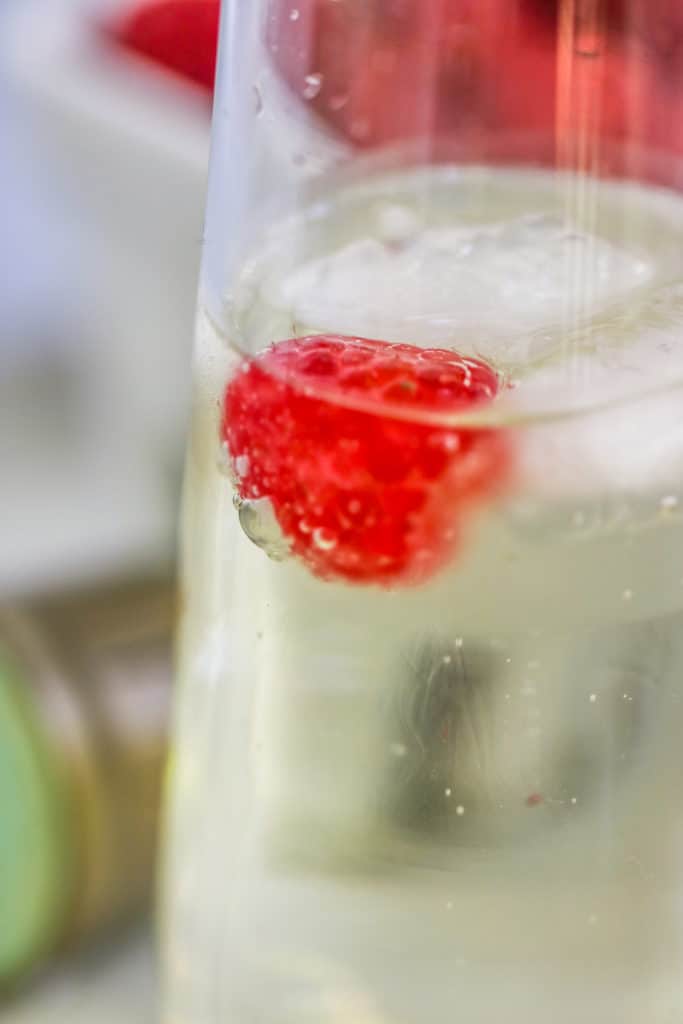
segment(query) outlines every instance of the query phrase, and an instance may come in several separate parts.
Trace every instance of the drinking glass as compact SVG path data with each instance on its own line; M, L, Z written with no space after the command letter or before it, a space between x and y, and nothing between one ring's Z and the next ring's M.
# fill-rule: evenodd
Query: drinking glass
M195 398L185 485L177 704L166 835L162 932L165 1024L474 1024L572 1022L658 1024L683 1015L683 516L683 18L677 3L657 0L224 0L194 366Z

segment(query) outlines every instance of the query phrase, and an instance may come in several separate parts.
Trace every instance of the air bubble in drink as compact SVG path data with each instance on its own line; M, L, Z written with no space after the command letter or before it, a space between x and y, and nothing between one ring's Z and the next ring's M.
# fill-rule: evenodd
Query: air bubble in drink
M305 83L303 91L303 97L310 100L315 98L319 93L322 87L323 77L320 73L313 73L305 76Z
M271 503L267 497L254 500L242 499L237 497L234 502L237 507L240 525L248 538L274 561L281 561L288 557L289 551L289 545L280 528L273 511Z

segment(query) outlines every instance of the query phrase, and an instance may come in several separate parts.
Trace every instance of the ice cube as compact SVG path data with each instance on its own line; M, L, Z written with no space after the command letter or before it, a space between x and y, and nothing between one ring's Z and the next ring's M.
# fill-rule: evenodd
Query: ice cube
M520 386L503 394L498 413L538 421L525 434L524 443L519 446L521 485L535 495L556 497L626 492L645 494L660 487L677 486L683 474L683 418L680 413L683 391L683 346L679 343L683 318L683 289L677 284L651 288L642 304L629 308L611 324L605 324L577 351L568 346L562 358L527 374Z
M646 259L603 238L578 230L552 214L539 214L487 225L426 228L397 247L375 237L365 237L301 266L279 284L275 304L291 312L291 317L301 330L325 330L427 345L451 345L462 351L493 360L499 367L523 363L561 345L562 330L588 320L628 293L643 286L653 276L654 268Z
M657 394L590 414L566 419L553 424L541 423L527 433L524 444L519 447L521 487L526 487L538 497L572 497L610 493L643 494L674 485L683 477L683 423L681 415L682 396L680 389L668 393Z

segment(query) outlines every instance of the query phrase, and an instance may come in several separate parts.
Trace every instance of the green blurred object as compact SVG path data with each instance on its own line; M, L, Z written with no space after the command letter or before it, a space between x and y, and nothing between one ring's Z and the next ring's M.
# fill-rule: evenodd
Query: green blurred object
M71 868L73 861L66 824L68 816L68 798L48 741L28 694L28 683L8 661L0 661L0 979L12 978L27 964L39 959L56 940L60 922L67 908L73 883Z
M171 639L175 605L173 586L166 580L146 580L51 596L38 600L0 605L0 990L15 985L50 956L135 915L151 895L171 687Z

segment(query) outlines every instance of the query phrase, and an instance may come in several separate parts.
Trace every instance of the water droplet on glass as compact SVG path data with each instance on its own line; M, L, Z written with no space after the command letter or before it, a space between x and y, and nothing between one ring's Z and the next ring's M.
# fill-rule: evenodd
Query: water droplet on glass
M449 654L445 654L442 659L443 663L447 665L452 663L452 656Z
M348 102L349 98L348 94L336 94L329 99L329 109L335 112L343 108Z
M321 73L311 73L305 77L304 82L303 95L305 99L313 99L319 94L322 87L323 77Z
M295 7L290 13L289 17L290 21L295 22L299 20L300 16L300 11Z
M593 693L591 693L589 697L589 702L592 703L596 703L597 701L597 694Z
M251 500L240 499L237 506L240 525L248 538L266 553L268 557L276 561L283 561L289 555L289 545L281 530L274 513L271 502L266 498Z
M338 543L337 538L332 532L322 527L314 529L313 534L313 542L316 547L323 551L329 551L334 549Z
M451 788L446 788L444 792L446 797L448 798L452 795L452 791Z
M464 643L464 641L462 637L456 637L455 642L455 647L459 649L463 647Z
M394 756L399 758L404 757L407 752L406 746L403 743L397 742L392 743L390 748L391 752Z
M371 130L371 126L370 121L366 118L357 118L351 122L350 128L349 130L352 137L359 140L364 140L369 137Z
M633 590L626 588L622 593L622 600L626 602L631 601L633 597Z
M604 38L601 32L593 30L585 30L577 34L575 45L575 51L578 56L589 58L595 58L601 55L604 43Z
M575 797L571 797L570 802L572 805L576 805L577 803L577 797L573 796Z
M462 805L458 805L456 808L456 814L459 816L463 816L465 813L465 807Z
M255 85L252 90L253 108L254 112L257 116L261 114L263 109L263 100L262 95L260 89Z

